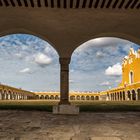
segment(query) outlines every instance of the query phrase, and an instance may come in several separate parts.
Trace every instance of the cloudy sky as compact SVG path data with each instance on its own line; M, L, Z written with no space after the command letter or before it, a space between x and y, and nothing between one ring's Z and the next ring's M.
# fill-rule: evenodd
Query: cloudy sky
M59 63L58 59L59 57L56 51L46 42L34 36L22 34L15 34L13 35L5 36L0 38L0 69L1 67L0 76L0 81L1 83L32 91L59 91L59 84L60 86L59 79L60 79L59 72L60 72ZM83 91L100 91L117 86L121 80L121 64L123 57L127 55L129 51L130 47L133 47L136 51L140 46L128 41L116 38L96 38L98 39L91 40L83 44L76 49L72 56L70 67L70 90Z

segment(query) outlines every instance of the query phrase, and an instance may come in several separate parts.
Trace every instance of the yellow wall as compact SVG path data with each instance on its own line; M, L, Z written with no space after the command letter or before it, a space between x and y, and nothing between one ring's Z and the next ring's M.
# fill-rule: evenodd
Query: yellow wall
M124 58L122 65L122 79L121 86L128 85L128 84L132 84L130 78L130 72L133 72L133 83L135 83L140 82L140 50L137 51L139 52L136 52L131 48L128 56Z
M131 48L129 53L128 56L125 57L122 63L122 81L118 87L110 89L111 90L108 90L100 92L100 97L101 97L108 94L116 93L125 92L126 95L128 91L132 92L132 90L135 90L137 93L139 89L140 91L140 51L139 49L136 53L133 48ZM130 76L130 72L133 72L133 81L131 84Z

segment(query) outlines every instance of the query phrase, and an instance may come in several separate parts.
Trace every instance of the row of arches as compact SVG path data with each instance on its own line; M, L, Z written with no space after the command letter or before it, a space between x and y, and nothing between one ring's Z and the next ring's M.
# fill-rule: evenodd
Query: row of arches
M81 101L88 100L99 100L99 96L95 96L83 95L70 95L69 98L69 100L74 101L78 101L83 100ZM39 99L42 100L60 100L60 96L58 95L36 95L36 97L35 98L39 100Z
M34 99L34 98L33 94L29 94L31 93L27 94L27 93L18 91L17 93L17 91L5 90L0 89L0 100L23 100Z
M113 92L111 93L107 93L107 97L106 100L117 101L123 101L128 100L126 101L130 100L128 101L136 100L140 100L140 89L135 90L133 89L133 90L123 91Z

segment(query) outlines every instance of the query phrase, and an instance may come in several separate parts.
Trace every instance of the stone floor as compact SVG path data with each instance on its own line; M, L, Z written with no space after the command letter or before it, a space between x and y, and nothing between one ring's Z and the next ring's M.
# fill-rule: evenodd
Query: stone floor
M77 116L59 115L52 115L52 113L36 111L0 111L0 140L140 140L140 112L114 113L79 113L81 114Z

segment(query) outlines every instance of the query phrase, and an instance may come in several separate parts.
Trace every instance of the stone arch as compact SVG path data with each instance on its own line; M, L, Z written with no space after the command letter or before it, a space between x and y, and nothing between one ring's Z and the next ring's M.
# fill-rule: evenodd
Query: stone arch
M115 100L115 93L113 93L113 100Z
M113 100L113 93L111 93L111 100Z
M79 46L80 46L85 43L95 39L107 37L118 38L124 40L131 41L132 42L140 45L140 39L138 37L128 34L121 32L102 32L95 35L91 36L90 36L87 38L85 38L78 42L76 44L73 48L73 50L71 52L71 57L73 53Z
M3 92L2 94L2 89L0 89L0 100L2 100L2 96Z
M99 97L97 96L95 96L95 100L99 100Z
M76 97L76 100L80 100L80 96L78 94Z
M94 96L91 96L91 100L94 100Z
M56 52L57 52L58 56L60 56L59 50L57 49L56 44L52 43L54 42L48 37L50 36L47 36L43 35L38 32L35 32L28 29L22 28L14 28L6 30L0 32L0 37L1 37L9 35L18 34L25 34L35 36L47 42L53 47Z
M7 90L4 90L4 100L7 100L8 98L8 94Z
M42 95L41 94L40 99L45 99L44 95Z
M118 101L120 100L120 96L118 91L117 93L117 97Z
M17 94L18 93L14 92L15 98L16 101L17 99Z
M90 97L88 96L86 96L86 100L90 100Z
M45 95L45 99L49 100L49 95Z
M140 89L137 89L137 95L138 93L137 97L138 95L138 100L140 100Z
M5 95L4 90L2 90L1 97L2 101L3 100L5 99Z
M19 100L19 96L18 92L16 92L17 100Z
M2 98L2 89L0 89L0 101Z
M120 91L120 99L122 102L123 94L122 96L122 91Z
M9 89L8 93L9 95L9 99L12 100L12 93Z
M71 95L70 98L70 100L75 100L75 96L73 95Z
M131 100L131 93L128 89L127 94L128 100Z
M125 91L123 91L123 100L125 100Z
M132 91L132 100L136 100L136 93L134 89Z
M59 96L57 95L55 95L55 100L59 100Z
M115 91L115 102L117 99L117 93Z
M50 99L53 100L55 99L53 94L52 96L51 94Z
M107 100L110 100L110 96L108 92L107 93Z
M35 99L39 99L39 95L37 95L36 94Z
M83 94L81 97L81 100L85 100L85 96Z

